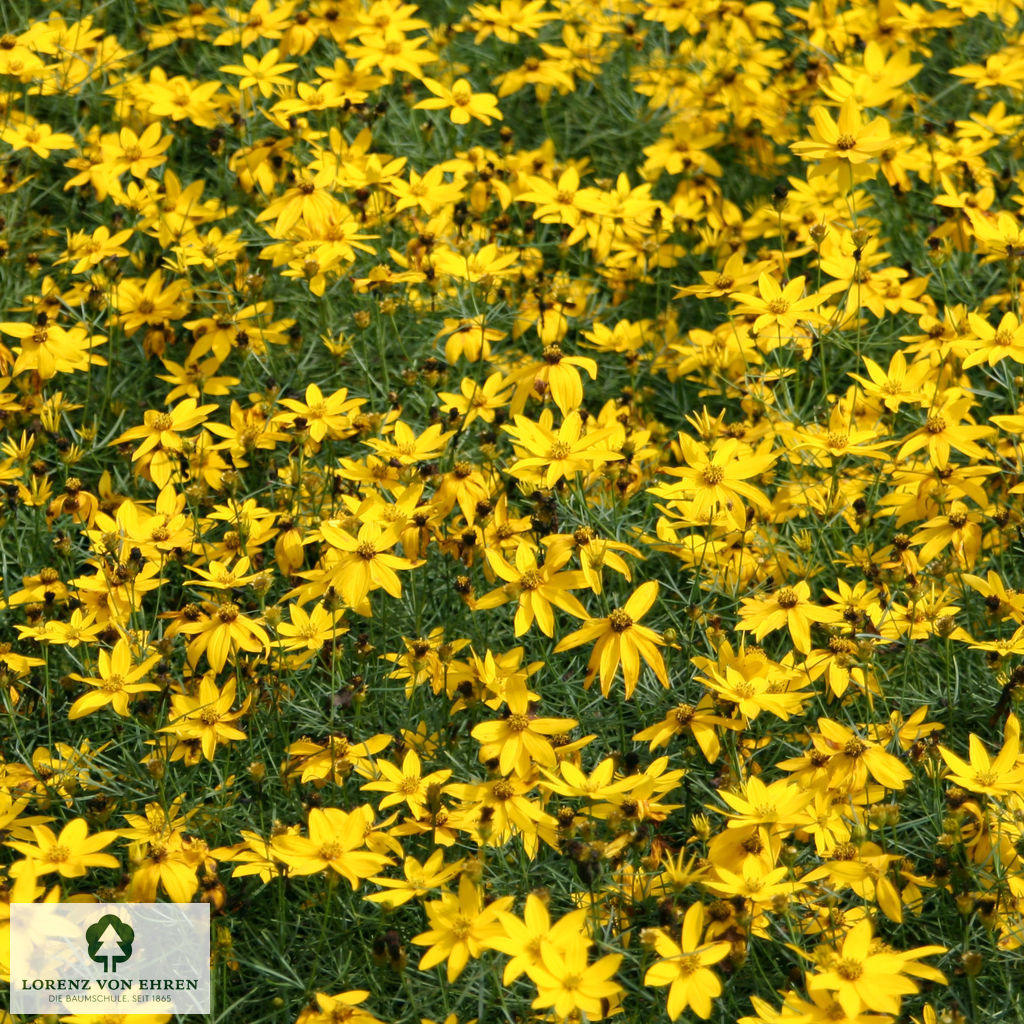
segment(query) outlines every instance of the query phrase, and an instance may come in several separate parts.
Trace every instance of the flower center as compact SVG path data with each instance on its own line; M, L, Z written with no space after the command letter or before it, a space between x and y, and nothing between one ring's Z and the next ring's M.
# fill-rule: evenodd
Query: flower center
M533 590L540 586L542 582L542 575L537 569L532 569L524 572L520 578L520 585L523 590Z
M842 959L836 966L836 971L844 980L851 981L856 981L863 975L864 969L861 962L849 959Z
M714 486L720 483L724 478L724 470L721 466L713 465L707 465L702 473L702 477L703 483L707 486Z
M784 587L778 591L776 598L778 605L782 608L787 610L796 607L799 603L799 597L795 591L789 587Z
M510 731L514 733L520 733L526 730L529 726L529 719L525 714L515 713L510 716L507 720L507 726Z
M836 148L842 151L847 151L856 147L856 139L852 136L848 134L842 134L836 141Z
M629 629L633 624L632 618L620 608L616 608L609 614L609 624L611 629L617 633L622 633Z

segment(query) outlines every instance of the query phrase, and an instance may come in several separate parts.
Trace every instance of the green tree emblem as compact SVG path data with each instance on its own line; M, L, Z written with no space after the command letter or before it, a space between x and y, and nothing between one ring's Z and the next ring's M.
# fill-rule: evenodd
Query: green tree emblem
M116 973L116 965L126 961L132 956L132 945L134 938L134 929L114 915L109 914L102 917L86 930L89 957L94 961L104 963L104 973L109 971Z

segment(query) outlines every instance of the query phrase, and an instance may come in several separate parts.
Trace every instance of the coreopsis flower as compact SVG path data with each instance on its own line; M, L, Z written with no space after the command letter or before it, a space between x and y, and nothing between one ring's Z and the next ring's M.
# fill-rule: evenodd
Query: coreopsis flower
M422 78L422 83L434 94L433 98L422 100L414 105L414 109L449 110L449 117L453 123L461 125L468 124L470 120L476 119L488 125L494 120L502 120L503 116L497 104L497 97L490 93L473 91L471 84L464 78L458 79L449 87L431 78Z
M411 939L414 944L431 947L420 958L419 969L424 971L447 960L446 975L449 983L455 981L471 958L478 958L490 940L503 932L497 916L513 904L514 898L510 896L501 897L484 906L482 893L465 872L460 879L458 893L444 892L439 900L426 903L425 907L431 928Z
M348 628L339 613L327 609L320 601L308 612L295 602L289 605L290 622L280 622L276 627L278 638L275 645L292 655L292 663L297 667L307 662L328 643L333 643L336 638L348 632Z
M623 958L621 954L608 954L589 964L589 940L578 932L563 947L556 947L549 943L541 946L541 964L526 967L528 975L537 987L537 995L531 1004L534 1009L551 1007L558 1019L568 1018L574 1014L585 1015L587 1020L600 1020L605 1018L623 993L622 985L612 980Z
M529 701L524 688L508 694L508 716L498 720L481 723L474 727L471 734L481 744L480 759L484 763L497 757L499 770L504 775L515 774L524 778L530 774L531 764L554 766L557 761L554 748L549 737L567 733L579 724L575 719L539 717L531 714Z
M293 875L305 875L327 870L334 871L348 881L354 892L362 880L371 877L392 860L387 855L366 850L366 818L359 809L349 813L338 808L312 808L308 816L308 837L287 834L276 836L271 842L271 850L274 856L286 864Z
M114 856L100 852L118 837L118 831L101 831L89 837L87 822L82 818L76 818L64 826L58 836L44 824L32 824L31 829L34 843L14 839L3 844L22 854L27 859L15 863L9 868L11 876L17 878L24 874L34 877L55 872L66 878L83 877L89 868L96 867L119 868L121 863Z
M740 621L736 629L753 631L758 641L771 632L784 627L788 629L796 649L805 654L811 651L810 628L811 622L826 623L838 623L843 621L841 611L833 607L821 607L810 601L811 587L801 579L792 586L781 587L768 596L761 598L744 598L740 610Z
M756 316L752 330L759 332L767 330L788 337L792 335L798 322L812 323L823 323L826 319L817 311L822 301L821 297L814 295L804 296L805 280L803 276L795 277L782 288L772 275L765 271L758 276L758 295L738 292L731 293L730 298L739 303L734 312Z
M995 757L991 757L979 737L971 733L969 739L969 763L943 745L938 748L949 770L948 779L956 785L975 793L981 793L1001 797L1024 792L1024 764L1020 763L1021 756L1020 741L1020 724L1016 715L1011 714L1007 721L1003 746Z
M500 912L498 916L504 933L486 940L486 945L511 957L504 967L502 982L507 986L529 969L543 967L542 950L548 945L560 950L585 931L588 913L584 908L569 912L552 924L547 905L537 894L531 892L526 898L522 919L507 911Z
M136 665L133 656L132 648L127 638L121 636L111 651L101 650L98 655L98 677L91 677L72 672L71 678L89 684L93 690L75 700L68 713L69 719L74 720L88 715L109 705L120 717L128 717L130 700L138 693L159 691L159 686L143 681L160 658L160 654L153 654Z
M414 816L423 816L431 792L438 791L452 774L450 769L442 769L423 775L419 756L414 749L409 749L405 754L401 767L385 760L377 760L374 765L383 778L364 784L361 789L367 791L377 791L386 793L378 805L380 810L399 804L405 803Z
M869 776L887 789L902 790L912 775L911 771L896 757L886 752L882 745L864 739L851 729L828 718L818 718L819 733L812 735L813 746L821 754L828 756L827 769L830 785L854 792L862 790L866 784Z
M746 509L743 497L767 512L772 504L763 492L746 481L765 473L777 459L767 443L755 452L731 438L713 447L704 446L681 433L679 444L686 466L664 470L665 475L679 478L679 483L661 484L649 489L651 494L668 499L691 502L690 515L695 522L706 521L718 511L724 511L729 521L739 530L746 527Z
M690 732L707 760L712 763L718 759L721 749L718 730L722 728L730 728L737 731L743 728L743 722L725 718L715 713L713 701L709 695L704 695L696 705L682 703L668 711L663 720L635 734L633 740L649 742L649 749L653 751L661 746L667 745L672 738Z
M722 983L710 967L725 958L733 949L729 942L702 942L704 908L701 903L693 903L684 916L679 943L675 942L664 930L658 929L654 934L654 947L660 959L646 971L644 983L657 987L670 985L666 1009L673 1021L688 1007L704 1020L710 1017L713 1002L722 992Z
M248 694L238 710L232 711L236 693L236 681L232 678L227 681L221 691L209 676L202 678L196 695L184 694L173 694L171 698L171 711L170 724L160 729L160 733L167 733L182 741L195 741L206 760L213 761L217 745L246 738L246 734L234 724L247 713L252 701L252 695Z
M339 592L347 605L361 614L368 614L369 604L366 599L371 592L379 588L395 599L401 596L403 588L396 571L414 569L420 562L396 555L390 551L398 542L401 530L393 526L384 529L373 521L362 523L355 537L331 520L320 523L320 532L334 554L327 560L325 569L298 574L304 578L312 580L312 584L298 588L291 594L303 598L324 594L330 587Z
M928 401L922 386L933 371L928 360L915 361L909 368L903 352L897 352L891 357L888 369L884 370L873 360L868 357L863 357L870 379L854 373L849 375L861 384L866 395L881 400L888 410L895 411L904 403L919 405Z
M244 91L248 89L256 88L264 98L269 98L282 87L289 86L291 82L286 73L299 66L295 63L281 60L281 50L277 47L273 47L262 56L251 54L242 54L242 65L222 65L219 70L239 77L238 88Z
M988 458L987 451L975 442L993 436L997 431L986 425L973 423L970 417L975 398L970 394L962 394L958 392L930 408L925 423L907 437L898 452L899 460L924 448L935 468L944 469L948 466L950 453L954 450L982 462Z
M169 411L148 410L144 413L142 425L130 428L117 437L112 443L119 444L135 441L142 442L133 450L132 461L147 460L153 480L159 487L164 488L172 477L173 467L166 453L180 453L184 445L183 433L192 429L205 421L209 413L218 408L213 404L199 405L194 398L187 398Z
M384 1024L360 1005L370 995L368 990L351 990L334 995L318 992L315 996L317 1008L308 1007L301 1012L296 1020L296 1024L336 1024L343 1021L347 1024Z
M402 864L403 878L399 879L374 876L368 880L385 888L384 892L373 893L362 897L368 901L378 903L388 909L393 909L445 885L460 872L464 863L463 859L445 864L443 849L437 848L422 864L413 856L405 856Z
M189 662L194 667L204 653L211 668L217 672L222 670L230 655L240 650L256 653L268 653L271 647L270 637L258 621L245 614L232 601L209 606L209 613L183 622L178 626L179 631L191 636L186 651Z
M137 865L133 870L128 892L131 899L136 902L147 903L155 902L160 887L174 903L189 903L199 887L197 868L202 865L203 857L198 850L186 842L180 833L176 832L133 848L133 860Z
M497 576L506 581L504 585L475 600L472 607L478 610L496 607L515 599L518 603L514 624L516 637L525 633L536 619L542 632L550 638L554 633L554 616L552 605L581 619L587 618L586 610L569 591L583 586L586 581L579 570L559 571L572 555L568 549L549 550L543 564L538 566L535 554L525 542L520 542L516 549L514 566L498 553L488 549L486 555L488 564Z
M908 976L909 960L945 952L945 946L928 946L901 953L884 948L879 950L873 942L871 923L866 918L853 927L845 936L834 960L821 973L810 973L807 977L807 989L812 993L824 990L835 992L837 1001L847 1015L854 1017L864 1009L885 1013L899 1013L902 996L919 992L919 985Z
M319 443L329 436L336 438L346 435L350 430L352 417L366 401L362 398L349 398L347 388L343 388L326 397L315 383L310 383L305 390L304 401L287 398L280 399L280 404L290 411L284 414L279 417L291 426L293 430L308 430L311 441Z
M567 415L558 430L554 432L551 413L546 409L536 422L526 416L518 415L514 416L514 426L506 425L501 428L511 435L519 458L509 467L509 472L520 479L537 481L540 487L551 488L562 478L590 472L595 466L624 458L621 453L613 450L607 443L614 431L613 426L588 430L580 413L574 410Z
M983 318L973 313L967 314L972 333L965 339L972 349L963 360L963 368L967 368L985 363L992 367L1007 357L1016 363L1024 363L1024 325L1014 313L1007 311L1001 318L998 327L994 328Z
M649 665L666 690L670 685L663 658L657 648L665 643L658 633L639 624L639 620L650 610L659 593L659 584L655 581L649 581L639 586L621 608L614 608L606 618L588 618L582 627L562 638L555 647L556 653L596 640L587 665L586 686L599 673L602 694L607 697L620 664L622 668L626 699L631 698L639 679L641 659Z
M817 162L810 172L811 176L828 175L839 168L842 184L875 176L875 170L868 165L889 145L889 126L881 116L866 123L862 120L857 99L851 94L844 101L840 109L838 119L834 119L824 106L813 106L810 113L814 124L809 129L810 140L793 143L790 148L803 159Z

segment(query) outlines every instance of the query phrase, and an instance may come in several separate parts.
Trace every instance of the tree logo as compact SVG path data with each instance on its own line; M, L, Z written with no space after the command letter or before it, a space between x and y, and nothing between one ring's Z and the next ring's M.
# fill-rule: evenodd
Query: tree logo
M135 935L133 928L113 914L107 914L99 919L86 930L86 937L88 944L88 952L90 959L104 965L104 973L109 972L116 973L117 964L125 962L132 956L132 945Z

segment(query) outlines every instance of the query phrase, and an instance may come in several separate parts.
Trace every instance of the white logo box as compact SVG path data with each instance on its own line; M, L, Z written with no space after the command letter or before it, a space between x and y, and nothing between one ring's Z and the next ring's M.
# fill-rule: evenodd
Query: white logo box
M25 1014L93 1014L210 1013L210 908L208 904L158 904L80 903L42 904L14 903L10 905L11 967L10 1012Z

